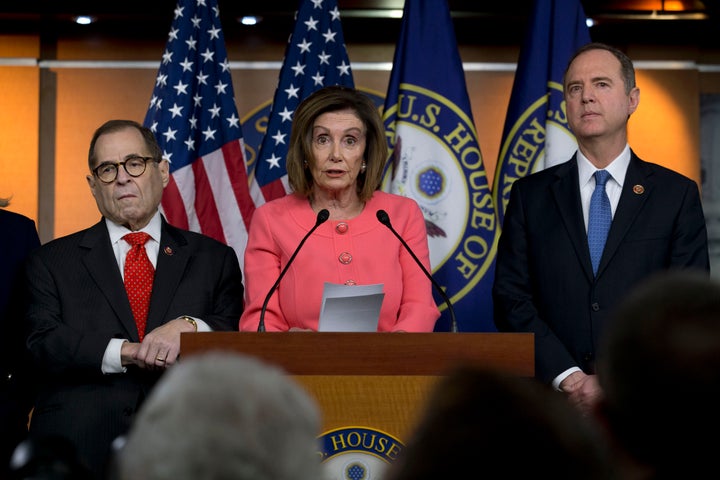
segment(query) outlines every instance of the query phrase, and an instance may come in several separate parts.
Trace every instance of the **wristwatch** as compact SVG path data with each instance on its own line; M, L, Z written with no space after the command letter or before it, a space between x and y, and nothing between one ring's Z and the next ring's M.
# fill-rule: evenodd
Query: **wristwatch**
M189 323L194 327L195 332L197 332L198 329L196 320L195 319L191 317L186 315L183 315L179 317L179 318L184 320Z

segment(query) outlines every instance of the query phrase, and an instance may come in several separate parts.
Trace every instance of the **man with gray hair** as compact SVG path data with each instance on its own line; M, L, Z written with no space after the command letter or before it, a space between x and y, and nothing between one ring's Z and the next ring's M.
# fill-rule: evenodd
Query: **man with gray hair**
M120 480L180 480L184 479L281 480L317 480L323 477L317 438L320 427L319 409L308 393L297 384L280 369L252 357L231 353L210 352L185 359L167 371L142 407L117 457L117 473Z

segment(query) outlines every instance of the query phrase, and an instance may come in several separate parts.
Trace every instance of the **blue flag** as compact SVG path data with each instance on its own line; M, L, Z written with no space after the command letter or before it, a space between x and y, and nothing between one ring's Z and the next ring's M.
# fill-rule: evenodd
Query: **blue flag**
M528 31L520 54L504 128L493 188L494 198L500 224L502 223L512 184L515 180L547 167L569 160L577 148L575 138L568 128L563 101L563 75L568 62L574 51L591 40L582 6L579 0L536 0Z
M153 131L163 151L163 156L170 161L171 181L163 192L162 211L170 223L179 227L206 234L233 247L241 262L247 239L247 230L254 207L250 196L245 165L242 132L234 95L230 70L216 0L179 0L174 11L174 18L162 58L144 125Z
M459 331L494 331L491 291L498 233L494 208L472 114L462 63L457 46L454 29L446 0L406 0L399 41L396 47L393 66L383 116L391 154L386 166L383 188L394 193L410 197L417 201L425 216L433 277L444 289L454 307ZM434 294L442 315L436 326L435 331L447 331L450 327L451 315L440 295Z
M302 0L296 18L294 30L286 47L285 56L270 113L267 129L253 168L254 173L251 188L252 196L257 206L276 198L286 195L289 191L285 162L293 115L300 102L320 88L331 85L355 86L346 49L336 0Z

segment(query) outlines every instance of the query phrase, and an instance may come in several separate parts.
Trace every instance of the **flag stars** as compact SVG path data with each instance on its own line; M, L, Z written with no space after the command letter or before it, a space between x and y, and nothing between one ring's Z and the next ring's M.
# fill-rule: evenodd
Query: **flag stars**
M197 129L198 124L198 120L194 115L188 119L188 121L190 125L191 130Z
M226 92L226 88L229 85L221 82L218 82L215 86L216 91L218 95L227 93Z
M234 112L230 117L226 118L226 120L228 123L230 128L240 128L239 120L241 120L236 116Z
M301 75L305 75L304 74L305 65L301 65L299 61L298 61L295 66L291 67L291 69L295 72L295 76Z
M324 76L320 75L320 74L319 70L312 78L315 86L322 86L323 84Z
M278 114L281 116L282 120L283 123L287 121L291 122L292 120L292 115L294 111L286 109L288 107L284 107L283 111Z
M213 28L207 31L210 36L210 39L219 39L219 37L220 29L219 29L214 26L213 27Z
M227 59L227 57L221 64L220 62L220 66L224 73L225 72L229 72L230 69L230 65Z
M315 9L323 8L322 7L323 0L312 0L314 10Z
M171 63L172 61L173 52L172 52L165 50L165 51L162 56L162 63L165 64Z
M275 140L275 145L281 144L285 144L285 140L286 134L283 134L279 129L276 134L271 137Z
M168 110L172 113L172 118L174 118L177 116L182 116L182 111L183 107L178 105L174 103L172 108Z
M193 63L194 62L189 61L187 57L186 57L183 62L178 63L182 68L182 72L188 71L192 71Z
M204 136L206 141L210 139L215 139L215 134L218 130L212 130L208 125L207 129L202 132Z
M300 53L306 53L310 51L310 48L313 42L309 42L305 39L303 39L303 42L297 45L300 49Z
M188 84L185 84L181 82L183 81L179 81L173 88L176 90L176 94L179 95L183 94L187 94L187 90Z
M184 7L176 7L174 11L174 18L176 19L183 16Z
M176 140L175 135L177 132L177 130L172 130L168 125L168 129L164 132L162 134L165 138L165 142L167 143L171 141L172 140Z
M188 151L194 151L195 149L195 141L192 137L188 137L188 139L184 141L184 143L187 147Z
M188 46L188 50L196 50L197 40L196 40L192 37L188 38L189 39L185 41Z
M191 20L192 23L194 28L199 28L202 20L200 20L202 19L196 16L198 15L195 15Z
M327 43L331 42L335 42L335 40L336 32L332 32L329 28L328 31L321 35L325 38L325 42Z
M294 86L293 84L290 84L288 88L284 90L287 94L288 95L288 99L291 98L299 98L298 96L299 88Z
M313 19L313 17L309 17L309 19L303 23L307 26L308 31L312 30L316 30L317 32L317 25L318 21Z
M282 158L277 156L273 153L271 157L265 160L269 164L269 169L276 168L280 168L280 164L279 163L281 159Z
M346 64L344 60L343 61L340 65L336 66L338 70L340 75L350 75L350 65Z
M209 50L209 47L205 52L200 55L204 58L204 62L213 61L214 54L215 52Z
M198 73L198 74L196 77L198 84L202 84L207 85L207 83L206 81L208 77L208 75L202 73Z
M320 65L326 64L329 65L329 59L332 57L324 51L319 54L318 55Z
M175 41L173 40L177 40L178 36L179 29L175 28L172 28L168 36L169 39Z
M167 82L167 78L168 78L166 74L159 74L156 80L156 86L166 86Z
M329 12L331 14L332 20L332 21L339 20L340 18L340 13L337 6L335 6L335 8Z
M196 94L193 98L193 102L195 107L198 107L202 105L202 99L203 97L198 94Z
M213 107L207 110L211 114L211 118L215 118L215 117L219 116L221 108L222 107L217 106L217 104L213 104Z

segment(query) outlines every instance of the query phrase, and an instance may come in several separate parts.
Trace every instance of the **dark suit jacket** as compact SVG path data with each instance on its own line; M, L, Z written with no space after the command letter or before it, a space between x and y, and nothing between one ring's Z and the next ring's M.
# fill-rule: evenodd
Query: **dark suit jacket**
M575 156L568 162L536 173L516 181L512 188L498 248L493 293L496 326L502 331L532 332L535 336L536 376L547 383L570 367L577 366L587 373L593 374L598 343L611 310L637 284L654 272L672 268L698 268L710 272L706 227L698 188L695 182L664 167L643 161L632 153L619 203L614 216L596 278L593 275L580 197L577 162Z
M27 364L27 358L23 358L23 311L25 307L21 295L20 283L23 263L29 252L38 247L40 243L34 221L20 214L0 209L0 371L0 437L0 478L4 478L8 461L13 449L27 435L27 425L30 402L23 372L23 366Z
M40 372L38 395L30 426L30 436L56 434L67 436L75 443L81 457L99 475L105 467L111 441L128 430L136 411L160 374L129 366L126 373L104 375L101 371L103 355L110 338L122 338L137 342L138 334L104 220L88 229L50 242L31 255L27 269L31 301L27 316L29 329L27 344ZM147 332L183 314L200 318L215 330L237 330L243 306L243 284L238 259L233 249L208 237L173 227L163 219L160 246L147 322Z

